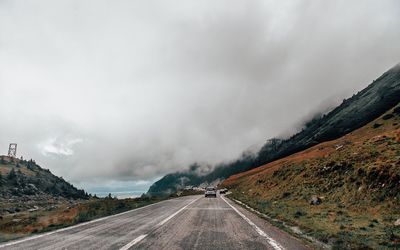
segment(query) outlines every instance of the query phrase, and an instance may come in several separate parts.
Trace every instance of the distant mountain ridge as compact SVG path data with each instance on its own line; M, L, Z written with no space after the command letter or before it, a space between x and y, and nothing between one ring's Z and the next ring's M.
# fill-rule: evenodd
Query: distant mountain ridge
M169 174L153 184L148 191L148 195L164 195L174 191L186 185L199 185L202 183L211 183L215 181L224 179L232 175L252 169L303 150L320 143L338 138L361 127L375 119L396 105L400 102L400 64L397 64L377 79L366 88L348 99L332 111L325 115L307 122L305 128L300 132L287 139L272 138L266 143L255 156L244 154L244 156L230 163L225 163L217 165L210 173L203 175L198 175L196 169L201 167L195 164L185 171Z

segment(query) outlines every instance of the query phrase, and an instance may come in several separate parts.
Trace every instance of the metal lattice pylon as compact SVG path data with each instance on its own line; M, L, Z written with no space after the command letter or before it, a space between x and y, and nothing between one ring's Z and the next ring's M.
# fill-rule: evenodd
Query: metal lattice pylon
M8 156L14 158L16 158L17 150L17 144L15 143L10 143L8 152Z

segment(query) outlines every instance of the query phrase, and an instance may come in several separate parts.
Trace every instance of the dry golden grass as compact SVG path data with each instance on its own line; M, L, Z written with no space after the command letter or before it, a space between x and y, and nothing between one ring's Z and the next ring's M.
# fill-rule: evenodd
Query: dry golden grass
M400 233L400 227L393 227L393 222L400 217L400 118L399 115L389 119L380 118L361 128L338 139L317 145L306 150L246 172L232 176L225 181L222 185L233 191L232 196L268 215L299 227L310 235L339 248L349 248L366 247L380 248L399 247ZM309 201L313 195L321 198L323 204L316 206L311 206Z

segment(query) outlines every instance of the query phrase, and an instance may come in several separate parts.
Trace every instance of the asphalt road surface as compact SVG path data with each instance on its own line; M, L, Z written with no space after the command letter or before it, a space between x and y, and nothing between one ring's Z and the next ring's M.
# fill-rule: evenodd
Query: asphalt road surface
M131 211L43 234L26 238L0 245L0 249L82 249L115 249L119 250L134 249L231 249L308 249L303 243L284 232L272 226L264 220L260 218L221 195L216 198L205 198L201 196L188 196L164 201Z

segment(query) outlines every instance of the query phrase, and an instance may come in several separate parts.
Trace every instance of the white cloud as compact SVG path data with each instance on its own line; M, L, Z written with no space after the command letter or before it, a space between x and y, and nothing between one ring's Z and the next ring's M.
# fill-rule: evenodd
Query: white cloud
M398 61L400 57L400 31L400 2L395 0L314 2L304 0L292 1L184 1L121 1L115 2L99 0L23 1L0 1L0 145L6 151L9 142L17 140L19 153L26 158L33 158L47 168L69 180L80 184L150 180L166 173L182 169L194 162L206 162L211 164L232 159L249 147L260 146L266 139L283 133L292 132L301 120L316 111L338 103L344 98L361 89Z
M73 138L75 139L68 138L59 137L55 138L51 138L46 141L42 143L38 146L40 149L41 153L45 156L53 155L62 156L72 156L74 153L73 147L77 144L83 142L83 140L78 138Z

